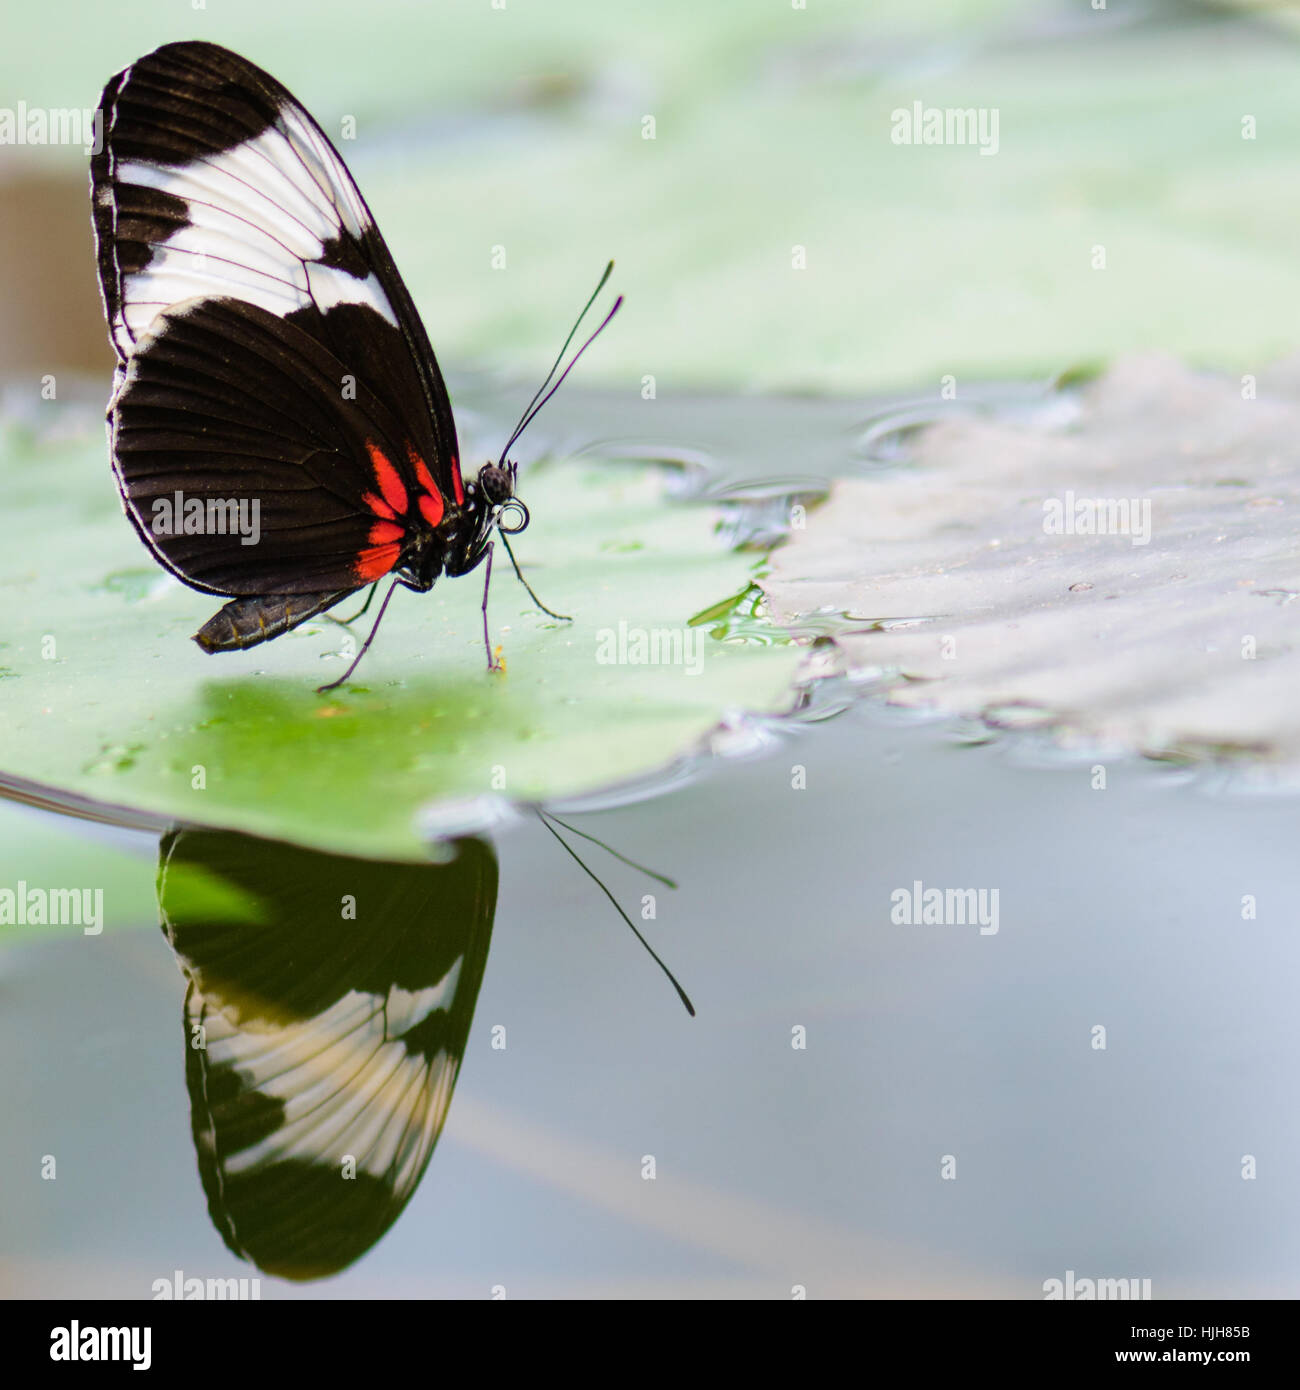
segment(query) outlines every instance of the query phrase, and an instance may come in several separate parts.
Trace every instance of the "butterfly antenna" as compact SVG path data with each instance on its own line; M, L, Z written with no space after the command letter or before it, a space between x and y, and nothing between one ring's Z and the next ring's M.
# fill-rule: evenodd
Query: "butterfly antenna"
M514 443L532 421L558 390L581 357L609 323L625 301L620 294L602 322L577 351L563 372L537 404L533 406L516 431L510 443Z
M524 419L545 390L590 308L608 280L614 267L612 258L607 265L598 284L581 311L555 359L543 382L521 415L520 420ZM515 434L512 438L517 437L518 425Z
M568 844L550 822L546 814L538 808L538 815L541 822L579 866L598 886L671 983L690 1016L695 1017L696 1011L691 1001L671 971L638 929L607 887Z
M571 834L582 838L600 847L616 859L674 890L678 889L678 884L673 880L625 856L600 839L571 825L549 811L542 811L538 813L548 817Z
M615 265L612 259L607 265L595 289L580 312L544 380L523 412L518 423L503 448L498 466L502 466L508 452L540 408L539 400L547 390L564 356L592 305L609 279ZM590 338L570 364L564 375L568 372L589 343ZM600 332L613 314L614 310L592 337ZM614 308L618 308L622 301L621 295Z

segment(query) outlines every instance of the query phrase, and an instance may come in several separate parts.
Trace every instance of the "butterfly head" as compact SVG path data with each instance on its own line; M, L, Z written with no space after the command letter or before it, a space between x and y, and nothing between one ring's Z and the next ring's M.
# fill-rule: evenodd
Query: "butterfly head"
M487 463L479 471L477 480L479 493L487 504L496 526L507 534L513 535L523 531L529 523L529 510L515 495L517 464L506 461L501 465Z

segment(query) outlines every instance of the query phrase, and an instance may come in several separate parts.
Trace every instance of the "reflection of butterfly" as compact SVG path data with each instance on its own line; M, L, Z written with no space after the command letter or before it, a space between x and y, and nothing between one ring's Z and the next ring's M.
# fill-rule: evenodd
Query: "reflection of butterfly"
M126 512L158 561L194 589L231 598L194 636L208 653L245 648L278 636L385 576L418 592L491 560L494 528L504 536L523 529L529 514L514 497L516 470L504 455L540 405L537 393L500 458L463 481L451 405L426 332L375 223L343 161L314 120L280 83L238 55L210 43L190 42L163 46L112 78L101 97L105 137L91 164L99 275L118 367L109 411L115 471Z
M478 839L459 840L452 863L428 866L379 863L326 855L221 831L180 831L166 837L161 845L159 893L163 928L189 981L184 1008L186 1068L194 1140L211 1218L229 1249L269 1273L300 1280L333 1274L364 1254L396 1221L424 1174L447 1114L481 984L495 909L498 864L490 847Z

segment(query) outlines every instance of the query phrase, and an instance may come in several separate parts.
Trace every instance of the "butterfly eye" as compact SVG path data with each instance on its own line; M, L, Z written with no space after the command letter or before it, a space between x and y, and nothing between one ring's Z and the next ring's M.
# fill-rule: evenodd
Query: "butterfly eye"
M488 502L494 505L504 504L511 498L513 491L513 477L507 470L489 463L479 471L478 480L481 489Z
M510 535L519 534L529 525L530 515L526 506L518 498L512 498L502 506L497 520L497 524L500 530ZM507 517L517 517L515 524L507 524Z

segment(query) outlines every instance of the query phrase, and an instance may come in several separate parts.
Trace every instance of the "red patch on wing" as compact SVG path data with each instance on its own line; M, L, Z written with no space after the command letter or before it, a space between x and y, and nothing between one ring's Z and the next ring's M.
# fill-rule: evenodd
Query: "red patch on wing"
M363 493L362 500L375 515L391 520L395 520L397 514L383 499L371 493Z
M405 534L403 526L390 521L380 520L372 525L366 537L370 545L359 553L354 564L354 571L361 581L368 582L375 580L392 570L401 554L401 541Z
M374 441L368 440L366 445L379 487L388 506L392 508L395 514L401 514L407 512L408 502L407 491L393 464Z
M458 506L464 506L464 495L463 484L458 460L454 455L451 460L451 469L455 499Z
M396 543L375 546L364 550L358 554L354 566L354 572L362 582L371 582L378 579L392 570L400 555L400 546Z
M429 525L436 528L442 520L445 510L444 500L423 459L408 445L408 458L414 469L418 481L425 493L418 498L419 509Z

